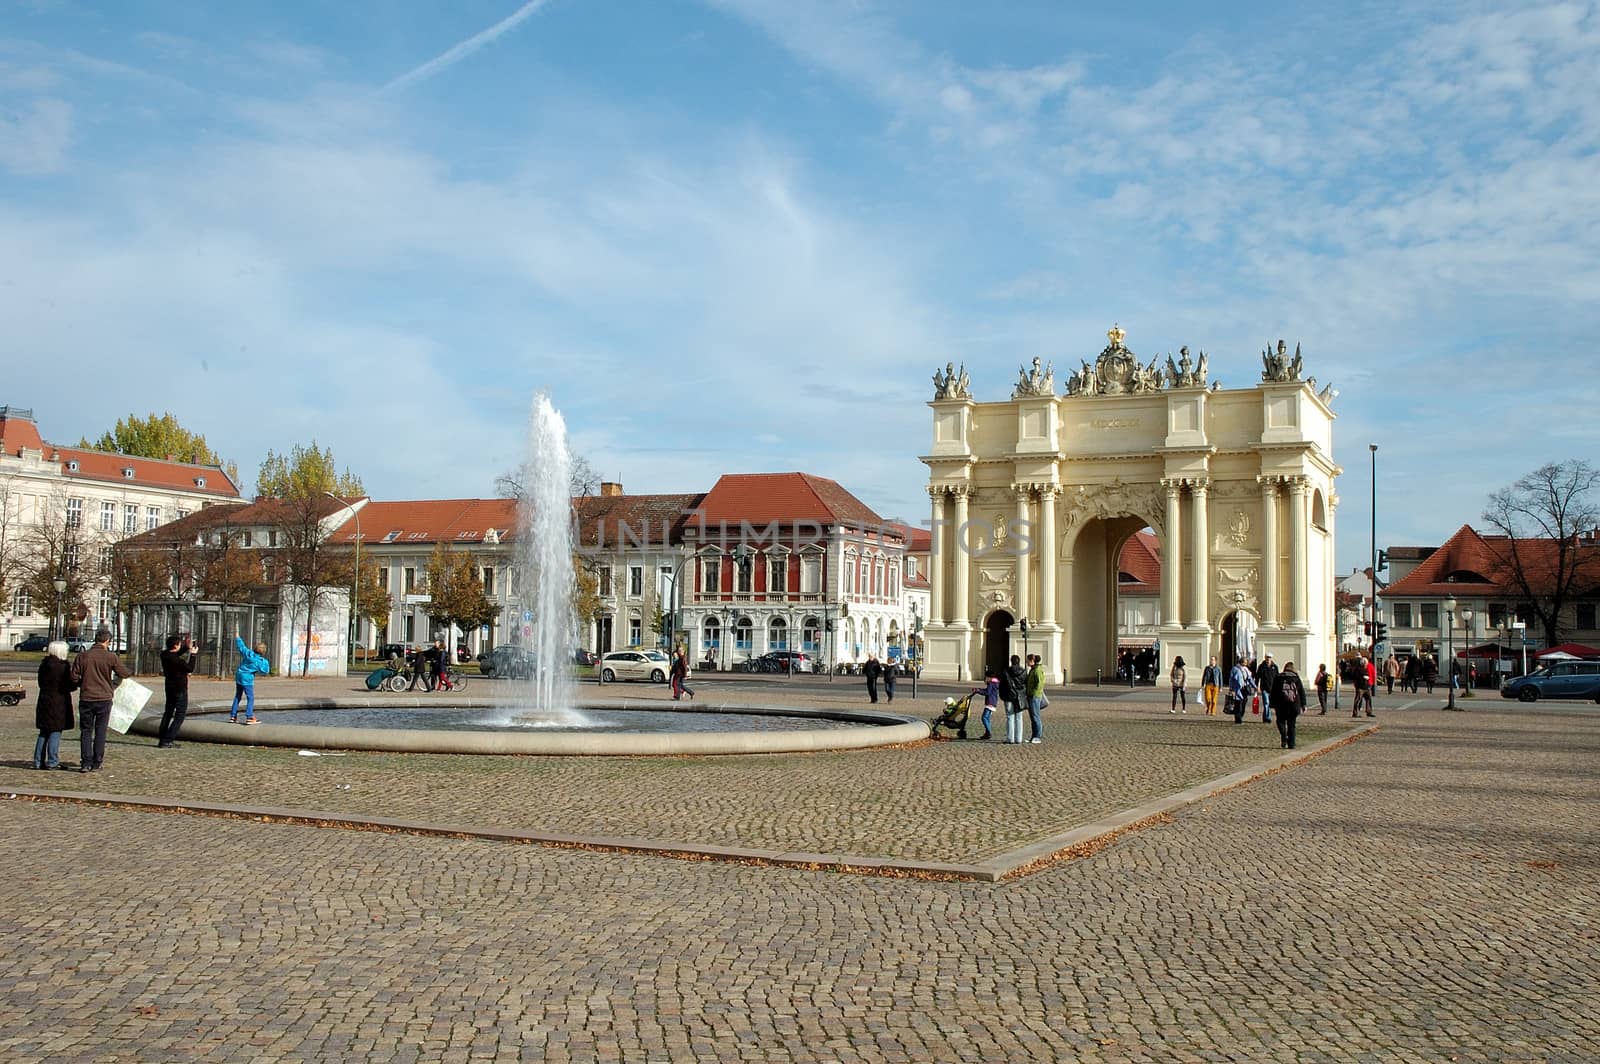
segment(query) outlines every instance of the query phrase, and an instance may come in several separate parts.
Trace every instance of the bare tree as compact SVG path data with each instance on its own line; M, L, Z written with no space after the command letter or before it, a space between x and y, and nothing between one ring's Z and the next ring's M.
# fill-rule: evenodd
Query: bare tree
M28 575L24 563L24 531L22 525L21 495L15 488L16 477L10 475L0 476L0 604L6 603L25 582ZM0 605L0 610L7 610L8 606Z
M1583 548L1578 535L1594 531L1600 520L1595 495L1600 473L1585 460L1574 459L1542 466L1492 495L1482 518L1507 537L1505 560L1512 580L1543 626L1548 647L1559 643L1561 613L1568 601L1600 584L1600 561L1593 547Z
M36 521L27 528L22 538L26 576L24 584L35 603L51 604L53 619L59 594L63 626L58 631L52 618L52 628L58 638L65 634L67 623L85 613L88 593L97 584L96 569L88 553L97 546L81 525L69 519L64 498L58 493L53 493L41 502ZM58 579L65 580L65 591L58 593L53 584Z
M570 494L574 497L588 497L599 494L602 477L585 457L573 454L571 462ZM526 495L526 485L532 477L526 463L495 477L495 490L502 497L521 501Z

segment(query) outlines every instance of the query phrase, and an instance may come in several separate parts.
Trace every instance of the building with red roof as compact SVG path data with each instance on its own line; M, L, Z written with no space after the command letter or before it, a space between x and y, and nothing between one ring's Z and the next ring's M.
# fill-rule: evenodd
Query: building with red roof
M110 561L117 543L218 503L237 502L239 490L223 468L164 459L153 459L48 443L42 437L31 410L0 405L0 510L6 515L0 527L0 645L8 645L25 635L50 629L55 596L41 597L38 574L57 574L67 581L69 601L61 605L68 629L118 628L123 613Z

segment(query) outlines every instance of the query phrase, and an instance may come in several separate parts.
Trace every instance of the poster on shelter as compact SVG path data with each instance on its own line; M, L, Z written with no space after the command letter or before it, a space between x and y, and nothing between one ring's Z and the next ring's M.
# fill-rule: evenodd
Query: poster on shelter
M302 675L325 674L333 671L335 664L343 660L343 646L338 630L312 628L310 632L310 650L308 659L306 651L306 631L300 628L292 633L291 658L288 664L288 675Z

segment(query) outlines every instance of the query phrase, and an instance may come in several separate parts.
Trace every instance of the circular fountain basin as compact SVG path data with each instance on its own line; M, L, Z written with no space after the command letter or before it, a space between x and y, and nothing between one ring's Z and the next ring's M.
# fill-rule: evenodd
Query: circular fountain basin
M183 729L183 740L240 745L403 752L568 755L691 755L798 752L875 747L923 740L930 734L927 723L911 716L865 710L813 709L785 706L699 705L666 708L658 701L619 701L580 705L582 725L555 719L522 718L498 700L436 697L421 698L392 697L377 705L366 699L259 700L256 704L262 725L249 727L229 723L220 714L227 711L232 701L196 703ZM155 736L160 715L147 712L134 721L132 733Z

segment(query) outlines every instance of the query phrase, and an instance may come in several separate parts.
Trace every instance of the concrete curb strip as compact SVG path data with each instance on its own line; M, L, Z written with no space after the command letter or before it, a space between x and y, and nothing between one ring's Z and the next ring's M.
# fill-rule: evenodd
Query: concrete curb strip
M9 790L10 796L29 800L85 804L154 812L183 813L356 830L379 831L661 856L692 860L713 860L871 875L991 882L1028 875L1054 863L1093 855L1125 833L1170 820L1173 811L1305 762L1377 732L1379 725L1369 724L1351 732L1184 789L975 864L924 861L830 853L816 853L615 836L591 836L414 821L299 808L211 803L128 795L22 789Z

